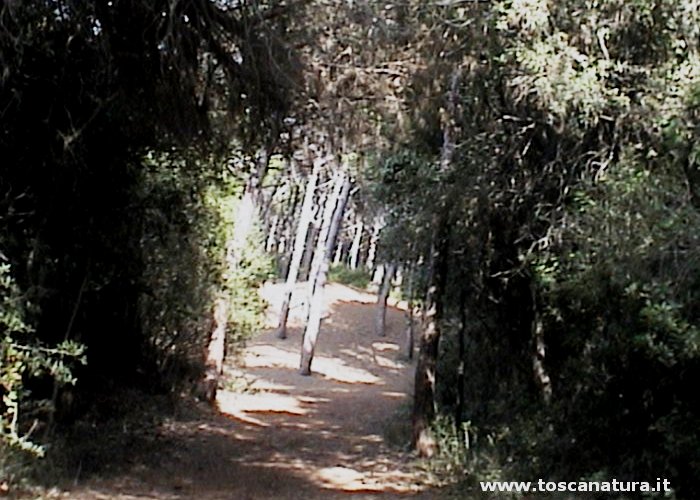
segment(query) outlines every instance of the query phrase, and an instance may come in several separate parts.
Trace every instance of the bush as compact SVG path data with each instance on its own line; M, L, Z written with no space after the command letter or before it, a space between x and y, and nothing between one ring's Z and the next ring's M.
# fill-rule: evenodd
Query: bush
M55 401L31 399L31 391L27 387L29 381L49 377L55 385L74 384L76 379L72 376L71 365L77 363L85 363L84 346L69 340L62 342L55 346L46 346L33 338L33 330L24 320L27 305L12 277L9 264L0 264L0 397L0 480L14 481L23 469L23 452L38 456L44 456L44 447L37 443L32 434L37 428L40 419L46 419L55 409Z
M363 268L352 269L344 265L340 264L331 266L329 273L329 281L351 286L361 289L366 289L371 281L371 275L369 271Z
M257 223L250 232L241 252L241 257L234 268L226 271L225 292L229 298L230 302L227 335L227 353L232 354L244 344L246 340L263 328L267 304L257 290L264 281L273 277L274 273L274 258L265 252L265 243L264 236ZM229 230L234 230L232 220L228 226ZM231 215L234 211L226 211Z

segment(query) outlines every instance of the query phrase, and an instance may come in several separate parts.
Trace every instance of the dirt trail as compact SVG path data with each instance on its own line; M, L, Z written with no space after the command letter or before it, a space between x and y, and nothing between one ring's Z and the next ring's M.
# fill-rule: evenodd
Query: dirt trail
M330 499L351 497L360 499L431 498L436 497L423 489L424 478L412 463L410 454L400 448L408 422L407 405L412 383L413 367L400 360L399 349L403 320L400 310L391 307L387 316L387 337L379 339L373 333L374 296L332 283L327 288L327 308L311 377L298 376L300 334L299 303L293 304L288 340L277 340L272 328L251 341L242 356L243 368L228 367L227 374L230 388L246 386L244 393L222 390L218 398L219 413L172 421L162 430L173 444L166 456L158 455L157 463L138 463L123 477L87 481L66 494L75 499L263 499ZM277 311L282 289L280 285L269 285L263 291L273 311ZM274 324L275 316L270 314L270 325Z

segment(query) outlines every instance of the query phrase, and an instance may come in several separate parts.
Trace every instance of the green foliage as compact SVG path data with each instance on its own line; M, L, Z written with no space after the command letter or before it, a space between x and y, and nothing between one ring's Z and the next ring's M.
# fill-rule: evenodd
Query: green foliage
M26 306L25 300L11 275L10 265L3 263L0 267L0 395L3 399L0 403L0 450L8 446L40 456L44 455L44 448L32 440L31 435L35 426L28 426L31 418L38 418L42 413L54 411L51 400L40 401L30 399L31 392L27 388L27 382L48 375L57 385L76 384L70 365L86 363L84 346L74 341L66 340L53 347L49 347L34 339L32 328L26 324L24 317Z
M699 375L700 177L698 170L699 6L697 1L617 0L558 2L539 0L504 0L471 10L472 20L464 22L464 13L444 9L438 22L426 15L421 22L439 27L442 61L425 60L431 80L414 79L414 141L399 144L371 173L377 199L387 203L387 244L405 260L426 263L436 214L450 224L447 292L442 303L447 326L467 312L465 418L493 441L478 440L484 457L492 457L504 477L669 477L679 497L690 497L697 488L697 451L700 401L691 381ZM457 343L452 329L445 328L436 381L442 410L451 415L456 403ZM457 116L444 116L449 77L457 65L462 68ZM449 125L457 136L455 154L448 168L439 168L441 142ZM551 382L552 400L545 404L537 362Z
M349 285L363 290L366 289L371 281L371 277L370 273L367 269L363 268L352 269L346 265L341 264L331 266L329 273L329 281L346 285Z
M217 166L213 160L201 160L191 151L173 151L169 153L150 153L145 156L139 184L140 189L136 203L143 207L144 218L141 225L140 259L145 267L140 281L143 292L138 296L140 326L147 340L147 355L165 387L195 378L197 370L201 369L201 356L212 328L212 308L216 297L224 287L224 261L226 238L226 229L219 203L219 193L236 193L236 184L217 174Z
M190 376L179 372L177 359L193 360L202 341L213 284L217 281L215 213L205 207L204 185L217 178L223 168L239 169L240 165L211 159L227 151L234 136L252 150L276 134L299 85L295 52L285 48L286 12L268 14L269 2L239 10L220 2L146 1L99 3L68 0L59 4L52 2L1 2L0 7L0 58L3 62L0 89L3 128L0 144L3 167L0 176L0 230L3 236L1 252L13 266L19 288L33 306L26 318L35 328L35 336L48 345L56 345L65 337L84 343L91 362L82 371L78 392L96 394L113 385L146 385L150 388L169 389L173 380Z
M261 327L265 304L257 292L259 285L272 274L272 260L264 251L264 239L258 227L252 229L234 266L227 255L230 243L234 237L237 208L242 193L242 182L214 160L202 160L193 152L173 152L165 154L150 153L146 157L143 171L141 201L147 208L141 249L146 270L141 280L146 293L140 295L140 320L149 341L149 352L165 385L176 384L195 378L201 367L201 358L211 333L214 303L220 295L230 301L228 324L228 345L233 352L242 342Z
M230 303L227 336L227 345L230 354L234 354L252 335L262 330L264 323L264 316L267 304L259 293L259 288L263 282L273 277L274 271L274 259L265 252L265 240L264 235L257 224L251 230L241 252L242 256L234 268L229 268L225 274L225 281L223 292L229 297ZM222 203L221 207L227 207L227 203ZM228 223L229 229L236 227ZM235 213L227 209L228 214Z
M462 424L462 434L456 431L454 419L441 414L431 423L431 431L437 445L437 454L430 460L429 465L433 473L442 480L450 482L461 479L469 469L469 441L473 436L473 430L468 422Z

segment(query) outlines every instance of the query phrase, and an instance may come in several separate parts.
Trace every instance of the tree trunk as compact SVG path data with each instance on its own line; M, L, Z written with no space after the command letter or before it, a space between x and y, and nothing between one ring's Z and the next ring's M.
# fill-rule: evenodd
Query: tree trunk
M544 403L546 404L550 402L552 395L552 389L551 380L544 364L546 351L543 326L538 307L536 289L534 284L531 284L532 308L532 341L533 345L532 362L534 379L541 392Z
M430 429L435 416L435 387L443 311L443 296L446 280L450 227L448 220L452 203L451 198L456 193L454 189L441 206L437 207L434 226L435 230L430 253L431 270L425 308L426 325L422 333L415 378L413 417L413 438L412 443L420 456L432 456L438 447ZM439 168L443 174L451 170L455 147L454 141L461 72L459 65L453 70L447 95L447 111L443 124L443 141Z
M276 248L277 238L278 225L279 221L279 215L275 214L272 219L269 227L265 247L266 252L270 253L274 252Z
M425 325L421 337L415 376L413 416L412 414L413 435L412 444L421 456L431 457L436 451L437 445L430 428L435 416L435 395L437 364L441 334L441 322L443 318L443 296L446 280L448 240L448 229L444 220L440 219L436 225L436 232L433 240L431 256L432 279L429 285L425 306Z
M362 235L364 227L363 222L359 221L356 226L352 244L350 251L349 262L349 266L352 270L357 269L359 261L359 257L362 239Z
M280 274L283 276L287 275L293 247L290 243L295 229L297 216L297 209L299 205L299 190L296 185L291 188L289 200L284 209L284 215L278 231L279 235L276 241L276 249L279 256L287 261L285 272Z
M380 228L379 224L375 223L373 227L372 233L370 239L367 259L366 262L366 268L371 271L375 270L374 269L375 262L379 237Z
M407 306L405 314L406 322L406 327L403 346L405 358L409 360L413 360L415 326L414 317L414 275L415 269L413 264L411 264L408 270L407 299Z
M385 270L381 286L378 291L375 321L375 334L380 337L385 337L386 316L387 300L390 292L393 279L397 269L397 262L392 262L385 266Z
M212 402L215 400L220 377L223 371L223 365L225 356L226 342L226 329L228 314L228 300L221 296L217 301L214 308L213 329L207 349L205 363L205 374L204 378L200 383L197 389L197 396L202 400Z
M277 334L278 338L283 339L287 338L287 323L292 295L297 279L307 238L308 229L312 218L314 197L321 161L314 161L313 169L307 181L292 254L290 261L279 319Z
M340 182L342 186L338 198L337 206L334 211L329 230L326 235L325 245L321 257L321 262L311 302L307 324L302 341L302 350L300 364L300 374L305 375L311 375L311 365L320 328L321 318L323 310L323 298L330 259L341 224L349 196L351 184L351 180L342 172Z
M465 403L464 398L465 374L465 364L464 360L465 354L465 341L467 325L466 306L466 292L462 289L460 299L460 324L458 334L458 357L457 380L457 403L455 409L455 424L457 435L460 439L460 444L465 442L464 430L462 426Z
M320 229L318 222L312 220L310 226L305 244L302 260L299 273L301 281L305 281L309 279L311 272L311 264L316 244Z
M336 246L333 262L336 265L340 265L342 262L344 251L345 244L341 241L340 240Z
M313 297L321 267L325 259L330 259L332 250L327 254L327 245L337 203L345 181L345 173L339 170L334 177L332 192L327 196L323 211L322 219L316 246L314 252L308 279L306 299L306 314L307 322L310 313L311 301Z

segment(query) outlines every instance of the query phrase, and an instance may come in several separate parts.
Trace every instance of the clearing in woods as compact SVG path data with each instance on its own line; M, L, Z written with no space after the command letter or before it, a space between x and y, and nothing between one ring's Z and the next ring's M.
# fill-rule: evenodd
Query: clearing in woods
M425 489L427 479L414 464L402 441L406 436L410 420L408 411L414 366L401 360L399 353L404 322L401 310L390 307L387 313L387 337L377 339L373 330L375 296L336 284L328 284L326 292L326 313L310 378L298 375L301 326L298 301L290 316L289 338L279 341L271 328L250 341L237 368L227 367L227 384L237 392L221 390L218 397L219 411L187 420L175 419L159 430L173 445L168 453L154 454L152 460L140 461L121 476L81 481L65 495L77 499L313 499L356 498L361 499L436 498ZM270 303L269 327L275 324L283 285L267 285L262 292ZM300 284L295 296L303 296L304 284Z

